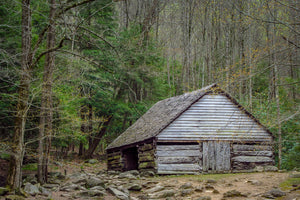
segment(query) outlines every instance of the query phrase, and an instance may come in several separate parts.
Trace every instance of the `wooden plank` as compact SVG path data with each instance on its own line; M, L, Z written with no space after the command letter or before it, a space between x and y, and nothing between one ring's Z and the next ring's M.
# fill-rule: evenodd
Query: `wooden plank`
M259 151L237 151L233 152L233 156L266 156L270 157L273 156L273 152L271 151L261 151L257 150Z
M251 145L237 144L233 144L233 152L238 151L272 151L272 146L268 145L259 145L255 144Z
M242 112L242 111L238 109L240 108L230 108L216 109L208 108L204 109L206 108L200 108L202 109L192 110L188 110L183 113L187 113L185 114L190 113L195 113L202 112L213 113L211 112L216 113L227 113Z
M201 156L197 157L187 156L185 157L158 157L157 159L157 163L162 164L174 164L178 163L176 164L192 163L196 164L200 162Z
M165 175L180 174L192 174L196 175L194 174L199 174L199 171L171 171L161 170L157 172L157 174L161 175Z
M150 162L143 162L139 163L139 164L138 168L141 169L154 168L156 166L154 161Z
M189 133L190 132L203 133L208 132L206 133L213 132L217 134L218 133L238 134L236 135L243 133L261 133L265 135L270 135L265 132L265 131L258 129L260 130L242 129L229 129L231 128L225 129L221 129L221 127L213 129L209 129L208 127L204 128L204 127L200 129L187 129L181 128L183 129L177 129L169 128L165 129L162 133L173 132L179 132L175 134L182 135L184 135Z
M225 123L231 122L232 123L237 123L237 122L241 123L252 122L253 124L253 121L249 119L245 118L246 119L241 119L237 120L224 117L225 118L220 119L212 118L210 119L206 118L200 119L196 117L192 116L181 116L175 121L196 121L204 123L214 123L222 121Z
M139 151L146 151L154 149L153 148L153 144L145 144L139 147Z
M233 157L232 160L232 161L241 162L246 162L250 163L253 162L257 163L264 162L272 162L273 160L273 159L269 157L257 156L235 156L237 157Z
M215 147L216 167L216 171L226 171L230 170L231 166L230 159L230 143L226 142L215 142Z
M173 125L180 124L200 124L198 123L207 124L223 124L225 125L231 122L231 124L248 125L255 124L255 122L251 121L242 121L230 120L232 121L228 120L225 121L221 120L215 120L211 121L196 119L194 120L177 120L172 123L172 125L175 124Z
M121 152L119 151L115 151L117 152L113 152L107 153L107 156L110 157L118 155L121 155Z
M163 151L178 150L199 150L199 145L157 145L157 151Z
M182 132L186 132L190 131L195 132L201 131L202 132L217 132L215 131L224 132L233 131L242 132L246 132L246 133L251 131L252 132L265 133L265 131L261 128L248 127L230 126L210 126L212 127L206 126L199 126L197 127L169 127L164 130L164 132L177 132L175 131Z
M193 113L191 114L184 114L179 117L178 120L179 121L184 118L193 118L199 120L204 120L209 121L211 120L216 121L220 120L219 121L225 120L232 119L232 121L244 121L246 120L250 122L255 123L254 121L246 117L240 116L222 115L211 114L209 115L202 115L198 113Z
M108 161L112 160L116 160L121 159L121 155L114 155L116 156L111 156L107 158Z
M170 150L172 151L157 151L156 154L158 157L170 156L173 157L190 156L198 156L200 155L200 151L198 150L186 150L174 151Z
M256 138L263 137L270 137L271 139L271 136L263 132L247 131L241 131L231 130L225 131L217 130L213 131L213 130L185 131L169 130L164 131L159 137L163 136L178 137L192 137L190 138L197 137L207 137L205 136L212 137L219 137L217 136L224 137L240 137L251 138L258 137Z
M161 164L159 162L157 167L158 171L200 171L201 168L200 167L198 164Z
M139 162L155 161L153 160L155 160L154 155L141 155L137 156L140 158L138 158Z
M208 153L209 171L210 169L212 170L216 170L216 163L215 156L216 158L215 153L216 155L215 148L215 144L214 146L215 142L213 141L208 141Z
M209 149L208 148L208 142L203 142L203 154L202 163L203 171L206 171L204 172L208 171L209 167L209 163L208 158L209 160L208 153Z
M145 151L143 152L139 152L139 155L142 156L154 156L155 154L155 150L154 149L152 150Z
M158 139L162 138L167 139L167 138L182 139L184 140L185 139L193 141L202 140L213 140L232 139L238 139L246 142L252 139L256 139L255 138L259 140L262 139L266 139L269 141L271 141L272 137L267 135L251 134L245 134L227 133L229 134L221 133L217 134L215 131L215 135L213 132L209 133L205 132L191 132L191 134L184 133L186 134L182 135L175 135L174 132L169 132L164 134L163 134L156 138L158 138Z

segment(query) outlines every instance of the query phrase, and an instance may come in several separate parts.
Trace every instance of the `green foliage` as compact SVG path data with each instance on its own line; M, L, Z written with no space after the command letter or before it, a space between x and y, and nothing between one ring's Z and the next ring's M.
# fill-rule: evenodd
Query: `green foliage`
M22 167L22 170L35 171L37 171L37 163L29 163L31 164L27 164Z
M1 159L8 160L10 159L10 155L6 153L1 153L0 156Z

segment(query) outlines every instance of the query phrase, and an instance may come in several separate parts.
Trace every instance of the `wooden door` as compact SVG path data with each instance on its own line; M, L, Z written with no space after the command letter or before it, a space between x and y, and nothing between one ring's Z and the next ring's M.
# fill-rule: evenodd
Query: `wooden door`
M230 160L230 143L226 142L212 141L206 141L208 142L203 142L203 157L202 162L203 160L202 166L203 164L202 168L204 172L220 172L229 171L231 167Z

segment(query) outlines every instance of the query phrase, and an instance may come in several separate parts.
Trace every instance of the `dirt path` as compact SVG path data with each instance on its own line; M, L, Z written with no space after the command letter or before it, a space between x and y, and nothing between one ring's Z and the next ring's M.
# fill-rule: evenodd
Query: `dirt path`
M183 185L188 182L192 184L194 188L200 187L204 188L202 192L196 192L192 193L189 197L180 197L176 199L196 199L203 196L210 196L212 200L219 200L223 198L223 194L228 191L232 190L236 190L248 196L246 197L236 197L233 199L261 199L259 196L269 191L273 188L279 188L281 183L288 179L288 173L261 172L263 173L232 174L202 175L192 176L164 177L152 178L155 180L166 186L170 186L178 189ZM211 189L204 189L208 185L212 186ZM284 197L283 199L296 199L294 198ZM298 196L299 200L300 200L300 192L298 192ZM290 195L294 197L296 195ZM297 194L297 192L294 193Z

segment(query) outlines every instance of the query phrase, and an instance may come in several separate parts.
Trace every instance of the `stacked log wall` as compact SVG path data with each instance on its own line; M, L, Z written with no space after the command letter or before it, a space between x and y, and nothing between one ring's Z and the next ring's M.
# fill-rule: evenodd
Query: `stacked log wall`
M155 143L153 142L149 143L140 144L138 148L138 169L141 171L154 171L156 170L155 157Z
M122 159L122 154L120 150L118 151L112 152L108 152L107 155L107 169L109 170L118 171L122 171L124 166Z
M201 144L194 144L190 145L184 144L173 144L169 145L157 145L156 158L157 156L157 173L160 174L196 174L200 172L202 168L202 153L201 149L202 149Z
M255 168L257 166L262 166L273 165L275 164L273 152L273 147L269 144L232 144L231 156L232 170L234 172L236 172L246 170L251 170Z

